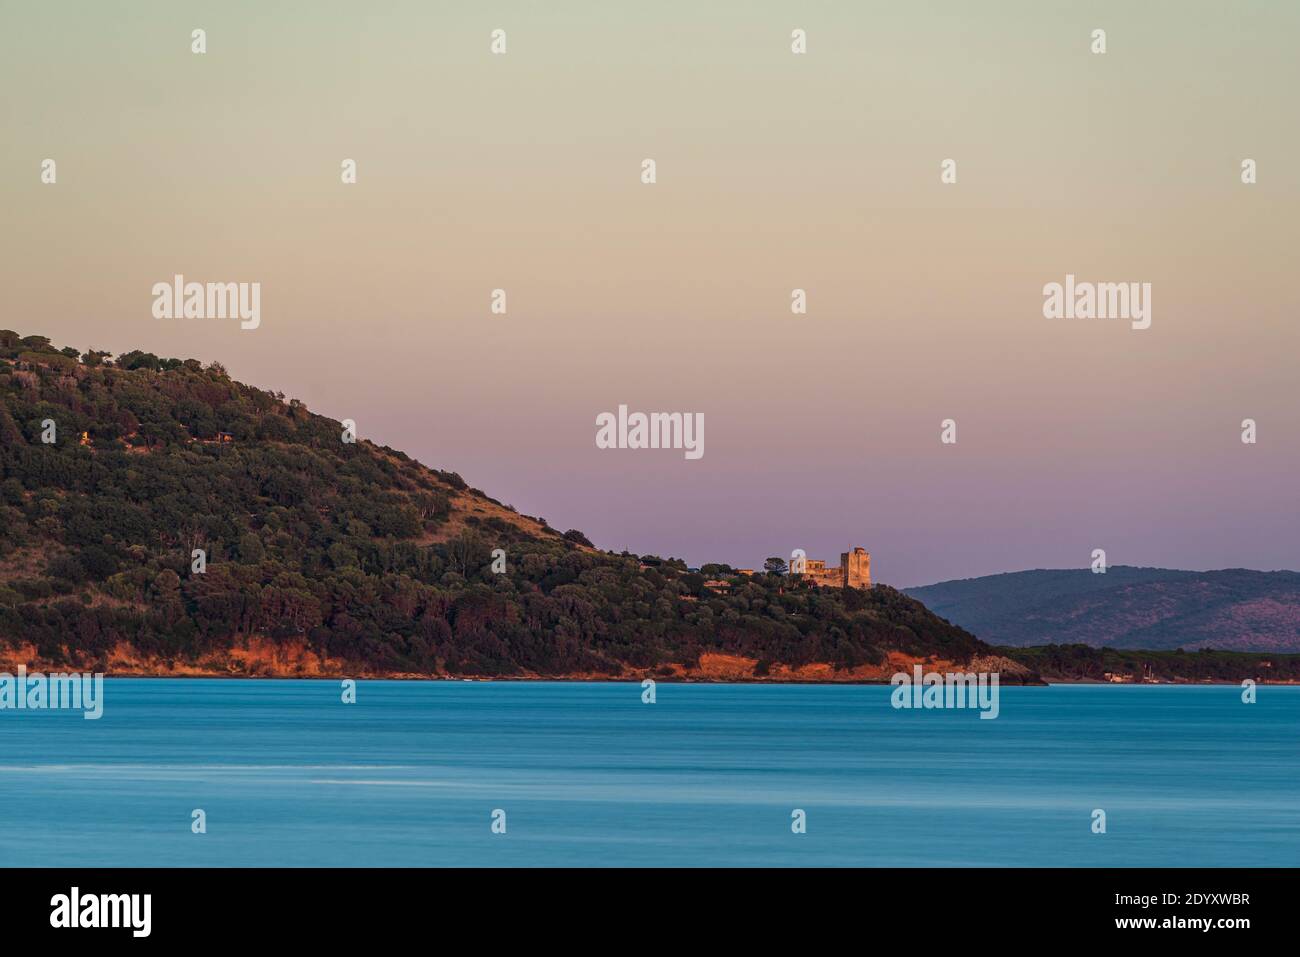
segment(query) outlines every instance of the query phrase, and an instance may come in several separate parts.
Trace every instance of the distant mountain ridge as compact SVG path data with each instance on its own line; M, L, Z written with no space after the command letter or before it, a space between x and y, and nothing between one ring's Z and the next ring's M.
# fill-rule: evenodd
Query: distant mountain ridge
M940 616L996 645L1020 647L1053 643L1129 649L1189 649L1209 648L1240 651L1300 652L1300 572L1233 569L1202 571L1112 566L1102 575L1087 569L1043 569L1000 574L902 589Z

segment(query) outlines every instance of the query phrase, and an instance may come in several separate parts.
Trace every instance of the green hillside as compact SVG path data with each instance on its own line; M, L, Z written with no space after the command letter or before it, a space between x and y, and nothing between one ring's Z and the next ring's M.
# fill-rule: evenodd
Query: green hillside
M830 665L839 675L884 663L890 651L962 662L990 650L973 636L933 615L920 603L886 586L867 592L799 587L778 576L741 577L721 567L704 569L727 585L709 587L680 561L598 552L577 530L561 533L472 489L456 473L428 468L392 449L342 441L343 426L290 399L236 382L218 365L131 352L116 356L55 348L44 338L0 330L0 647L33 648L41 662L103 667L124 654L172 668L220 660L231 673L245 667L228 654L254 640L373 673L488 675L623 675L630 669L692 669L706 653L752 658L759 677L777 666ZM493 549L504 549L505 573L493 570ZM194 572L194 551L206 553L206 570Z

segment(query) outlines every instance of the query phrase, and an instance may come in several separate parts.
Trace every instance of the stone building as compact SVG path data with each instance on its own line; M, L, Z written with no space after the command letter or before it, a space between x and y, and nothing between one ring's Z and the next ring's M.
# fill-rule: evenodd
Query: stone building
M867 589L871 587L870 574L870 555L863 547L855 547L849 552L842 553L840 557L840 565L835 567L827 567L825 561L803 558L791 563L790 575L795 578L807 579L819 587L850 587Z

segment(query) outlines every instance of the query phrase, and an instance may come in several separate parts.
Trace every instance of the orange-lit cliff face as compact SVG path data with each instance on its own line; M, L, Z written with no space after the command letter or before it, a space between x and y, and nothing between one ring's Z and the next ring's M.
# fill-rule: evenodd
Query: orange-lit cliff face
M95 669L102 666L109 677L345 678L432 679L484 678L478 675L462 675L442 670L429 673L375 670L318 654L301 641L279 643L257 636L233 647L187 662L143 654L126 642L115 646L105 663L86 660L71 664L44 660L33 645L24 643L12 647L0 643L0 672L14 673L21 664L29 673ZM557 674L531 672L509 676L510 680L621 680L638 681L649 678L667 681L809 683L886 683L896 672L909 672L918 663L929 671L999 670L1005 683L1035 683L1038 677L1011 659L990 657L963 663L932 657L919 657L892 651L882 663L841 669L826 661L795 666L725 653L704 653L692 667L679 664L644 668L626 666L616 671L591 671Z

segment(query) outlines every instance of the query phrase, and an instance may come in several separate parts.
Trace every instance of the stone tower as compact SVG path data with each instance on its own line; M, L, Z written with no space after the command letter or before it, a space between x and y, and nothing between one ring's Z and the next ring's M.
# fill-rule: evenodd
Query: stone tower
M841 570L844 587L865 588L871 588L870 573L870 555L863 547L855 547L852 551L841 554Z

